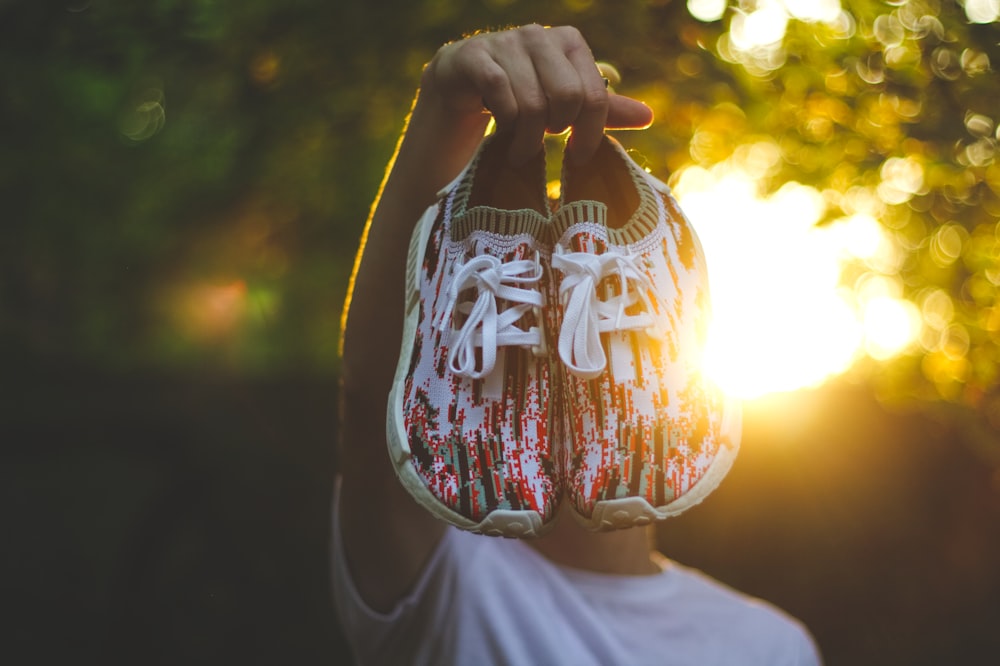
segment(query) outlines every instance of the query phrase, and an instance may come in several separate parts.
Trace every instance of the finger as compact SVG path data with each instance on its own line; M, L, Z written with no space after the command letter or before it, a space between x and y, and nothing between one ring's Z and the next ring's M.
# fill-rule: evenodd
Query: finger
M572 123L572 132L567 145L566 158L579 163L588 160L599 144L604 131L608 111L609 95L604 79L585 40L577 29L566 26L553 29L553 33L562 43L563 52L576 71L581 83L581 101L576 117Z
M611 97L605 87L604 81L589 55L575 54L571 56L576 60L583 82L583 98L581 106L572 127L572 132L567 145L567 158L579 164L588 160L600 144L607 122Z
M542 147L547 121L549 102L536 70L531 49L526 43L544 30L541 26L527 26L519 29L516 34L505 40L494 42L493 57L506 73L515 103L515 115L507 117L497 117L498 130L513 132L509 155L510 162L517 167L533 157Z
M654 119L654 114L652 109L641 101L625 96L613 94L609 98L608 116L606 120L606 129L643 129L650 126Z
M550 29L540 30L530 30L526 32L525 39L537 76L545 95L547 103L546 128L549 132L558 134L564 131L575 121L583 101L583 82L573 63L565 55L561 38Z
M460 75L470 82L482 105L493 114L498 126L507 126L513 124L518 114L518 107L511 80L505 68L493 58L485 48L468 48L459 61Z

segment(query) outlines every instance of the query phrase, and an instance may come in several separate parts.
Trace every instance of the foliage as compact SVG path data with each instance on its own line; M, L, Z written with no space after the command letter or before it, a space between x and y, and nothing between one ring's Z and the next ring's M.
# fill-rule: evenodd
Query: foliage
M761 178L769 192L792 180L822 191L829 219L859 213L874 215L895 248L888 259L858 263L850 279L881 277L920 311L919 343L897 358L862 363L883 396L969 407L1000 428L1000 301L1000 173L996 103L1000 50L996 0L856 0L809 2L741 0L734 5L672 0L526 0L351 2L232 0L64 0L56 2L0 1L0 64L4 71L0 187L5 205L0 261L0 339L11 363L24 354L123 368L218 368L244 372L335 371L339 307L358 234L411 98L421 66L442 42L476 29L535 21L578 25L599 56L623 72L622 90L652 103L659 123L633 140L655 171L721 162L758 141L776 145L781 158Z

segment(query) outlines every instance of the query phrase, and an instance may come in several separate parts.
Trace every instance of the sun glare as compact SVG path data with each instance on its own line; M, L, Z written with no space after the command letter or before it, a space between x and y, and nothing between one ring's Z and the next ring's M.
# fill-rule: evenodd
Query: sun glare
M920 311L905 299L891 278L871 272L855 285L844 285L844 266L853 261L884 262L890 247L878 222L870 215L856 214L822 226L816 224L826 212L826 201L815 188L789 182L769 196L761 196L757 184L768 168L772 145L749 146L735 157L710 169L690 167L680 173L674 188L681 204L697 229L709 263L714 316L704 360L709 374L727 393L746 398L812 386L847 370L862 353L884 360L905 350L919 335Z

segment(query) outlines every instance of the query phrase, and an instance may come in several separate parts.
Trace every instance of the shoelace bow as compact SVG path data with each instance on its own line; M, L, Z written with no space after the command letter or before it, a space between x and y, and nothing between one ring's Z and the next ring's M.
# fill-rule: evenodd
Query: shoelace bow
M611 249L600 255L584 252L567 253L558 248L552 259L552 266L565 274L560 285L560 297L565 305L558 343L560 357L571 372L585 379L595 378L605 369L607 361L600 339L600 333L622 330L653 329L656 324L652 313L656 311L649 293L653 290L652 280L637 264L637 257ZM618 276L620 292L603 300L599 298L597 289L604 278ZM644 305L643 311L633 314L626 314L626 309L640 302Z
M451 340L448 361L449 367L454 373L479 380L493 371L499 346L512 345L537 348L542 346L542 334L538 325L525 332L514 324L532 308L542 306L542 293L536 288L526 288L522 286L538 283L541 278L541 270L537 258L504 262L493 255L477 255L458 268L450 286L447 305L441 312L438 328L442 330L453 321L457 312L465 315L465 321ZM458 301L459 295L469 288L478 292L475 301ZM498 298L509 304L501 313L498 309ZM481 348L481 366L477 369L477 348Z

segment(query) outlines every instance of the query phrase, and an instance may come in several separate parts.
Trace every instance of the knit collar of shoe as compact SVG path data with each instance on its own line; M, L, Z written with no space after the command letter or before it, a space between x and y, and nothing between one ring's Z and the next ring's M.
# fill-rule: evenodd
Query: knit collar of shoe
M476 230L506 236L528 234L539 240L545 235L549 217L549 206L546 190L546 166L544 148L524 166L513 167L506 161L510 137L493 132L484 138L475 154L457 179L450 185L448 193L451 218L451 235L453 240L462 240ZM504 205L507 201L517 202L512 205Z
M618 141L606 135L602 138L602 144L593 158L584 165L576 167L565 161L563 165L561 195L557 210L552 217L552 230L557 239L577 223L588 223L606 231L608 242L617 245L629 245L643 241L665 216L663 201L657 193L660 184L656 181L631 158ZM599 178L606 183L630 183L634 190L621 195L636 198L635 208L623 223L614 226L608 202L588 197L586 193L574 192L574 181L584 177Z

